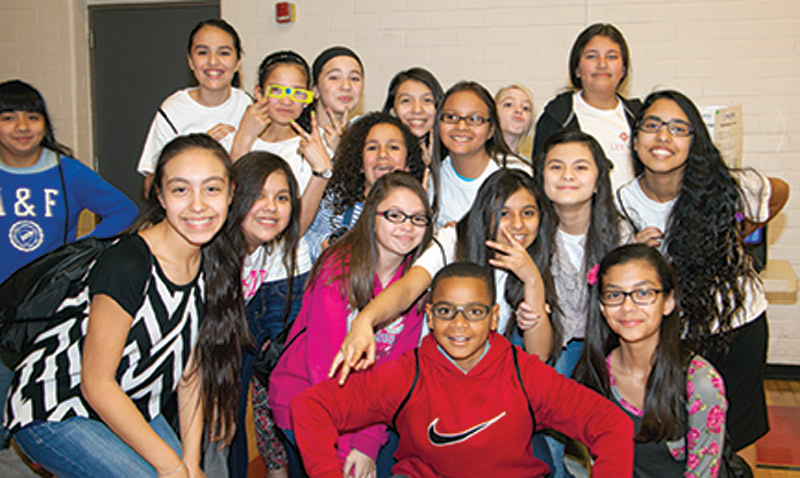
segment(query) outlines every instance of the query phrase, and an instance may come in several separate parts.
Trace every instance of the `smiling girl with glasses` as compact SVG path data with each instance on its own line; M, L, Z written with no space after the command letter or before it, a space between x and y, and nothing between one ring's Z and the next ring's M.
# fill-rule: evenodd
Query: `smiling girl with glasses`
M768 336L766 318L767 303L762 282L753 268L752 259L743 247L742 238L774 217L784 205L788 196L788 185L780 179L766 177L752 169L732 169L728 167L710 137L702 117L690 99L677 91L665 90L650 94L645 101L632 142L634 165L640 176L619 189L617 194L620 207L637 233L637 240L658 248L671 260L684 293L680 329L686 342L716 365L726 382L730 404L728 418L732 446L735 451L748 447L743 456L756 450L751 445L768 430L763 384Z
M621 247L609 253L599 264L588 321L586 347L575 372L577 380L613 401L634 421L636 434L634 476L682 477L687 476L716 477L721 465L725 433L725 387L716 369L703 356L697 355L680 341L680 312L675 271L655 249L642 244Z
M297 337L285 351L270 377L270 401L276 424L291 434L289 407L291 400L303 390L327 378L327 370L349 328L351 320L372 298L401 277L431 240L433 229L427 197L417 179L405 172L393 172L378 179L370 189L362 213L352 228L323 252L312 269L301 309L287 339L287 343ZM378 343L378 362L388 361L415 347L419 343L422 327L422 309L412 305L406 311L396 314L373 335ZM374 470L379 450L387 439L386 427L376 426L340 436L338 448L345 476L350 476L351 468L357 477ZM416 219L397 221L402 216Z
M469 209L480 186L492 173L501 167L512 166L530 172L530 164L511 151L500 132L496 106L491 94L479 83L468 81L462 81L448 89L444 96L435 116L430 188L433 192L437 227L460 220Z
M416 299L424 294L436 273L452 261L468 261L492 268L499 309L497 330L518 345L524 344L525 350L546 360L551 350L551 326L545 310L544 285L538 268L533 259L540 223L551 222L551 208L540 208L544 199L541 189L527 173L514 169L502 169L492 174L481 186L471 209L455 227L442 228L437 232L435 244L425 251L404 276L380 294L353 320L351 328L331 369L331 376L343 363L342 384L350 370L359 361L358 369L366 368L374 361L375 343L371 332L374 326L384 322L412 305ZM524 300L527 317L531 319L525 332L519 331L514 317ZM362 354L366 354L367 360L361 361Z

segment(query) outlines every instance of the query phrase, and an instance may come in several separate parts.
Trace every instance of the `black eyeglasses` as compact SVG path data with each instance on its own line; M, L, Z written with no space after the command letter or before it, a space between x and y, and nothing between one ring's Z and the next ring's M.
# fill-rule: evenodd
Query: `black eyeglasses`
M619 306L623 305L627 297L630 297L634 304L642 306L654 303L659 293L664 291L660 289L644 288L629 291L615 290L610 290L602 291L600 295L600 302L607 306Z
M482 125L490 121L490 119L476 114L467 116L461 116L456 114L450 113L442 113L440 116L440 121L446 124L450 124L455 125L463 120L468 126L473 127L477 127Z
M475 302L459 306L446 302L437 302L431 306L431 312L434 317L444 320L454 320L457 314L461 312L465 319L469 321L479 321L485 318L491 310L490 306L480 303Z
M666 125L668 130L673 136L680 137L692 136L694 129L690 123L679 119L675 119L668 121L664 121L657 117L653 116L649 116L644 118L639 126L639 130L643 132L654 134L658 133Z
M413 226L420 227L425 227L430 224L431 220L426 214L413 214L409 215L402 211L397 209L390 209L383 211L377 211L376 214L382 216L391 223L397 224L401 224L408 220L409 220Z

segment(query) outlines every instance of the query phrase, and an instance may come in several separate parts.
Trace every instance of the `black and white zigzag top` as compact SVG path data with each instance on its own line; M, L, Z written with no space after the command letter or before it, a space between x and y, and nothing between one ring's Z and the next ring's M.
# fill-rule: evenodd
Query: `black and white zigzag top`
M59 308L57 324L39 334L16 368L5 409L5 424L12 432L36 421L62 421L75 416L98 418L80 392L82 350L86 331L90 297L102 293L115 300L133 319L116 374L117 381L148 422L161 413L162 407L175 390L196 339L203 308L204 286L201 266L193 281L184 285L176 285L169 281L142 238L135 234L125 237L102 254L89 274L86 287L75 296L64 300Z

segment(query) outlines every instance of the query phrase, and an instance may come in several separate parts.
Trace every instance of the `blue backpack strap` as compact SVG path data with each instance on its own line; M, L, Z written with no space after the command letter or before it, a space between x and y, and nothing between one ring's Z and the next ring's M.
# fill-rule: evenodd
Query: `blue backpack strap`
M413 381L406 395L398 407L393 416L391 425L393 430L397 431L396 420L399 414L406 404L410 398L416 386L418 379L420 370L419 361L418 349L414 349L415 367L415 373Z
M533 432L537 431L536 430L536 421L534 412L530 404L530 399L529 401L528 396L521 374L521 372L516 351L516 348L512 343L511 348L511 352L513 359L516 371L517 377L526 400L527 406L533 422Z

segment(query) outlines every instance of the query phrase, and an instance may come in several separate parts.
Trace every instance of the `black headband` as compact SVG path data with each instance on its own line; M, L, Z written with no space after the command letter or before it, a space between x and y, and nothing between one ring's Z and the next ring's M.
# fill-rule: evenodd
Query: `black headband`
M327 49L318 55L314 61L312 69L314 83L317 83L318 76L320 75L322 69L327 62L332 59L339 56L347 56L356 60L363 74L364 69L361 60L355 52L349 48L342 46L335 46Z

